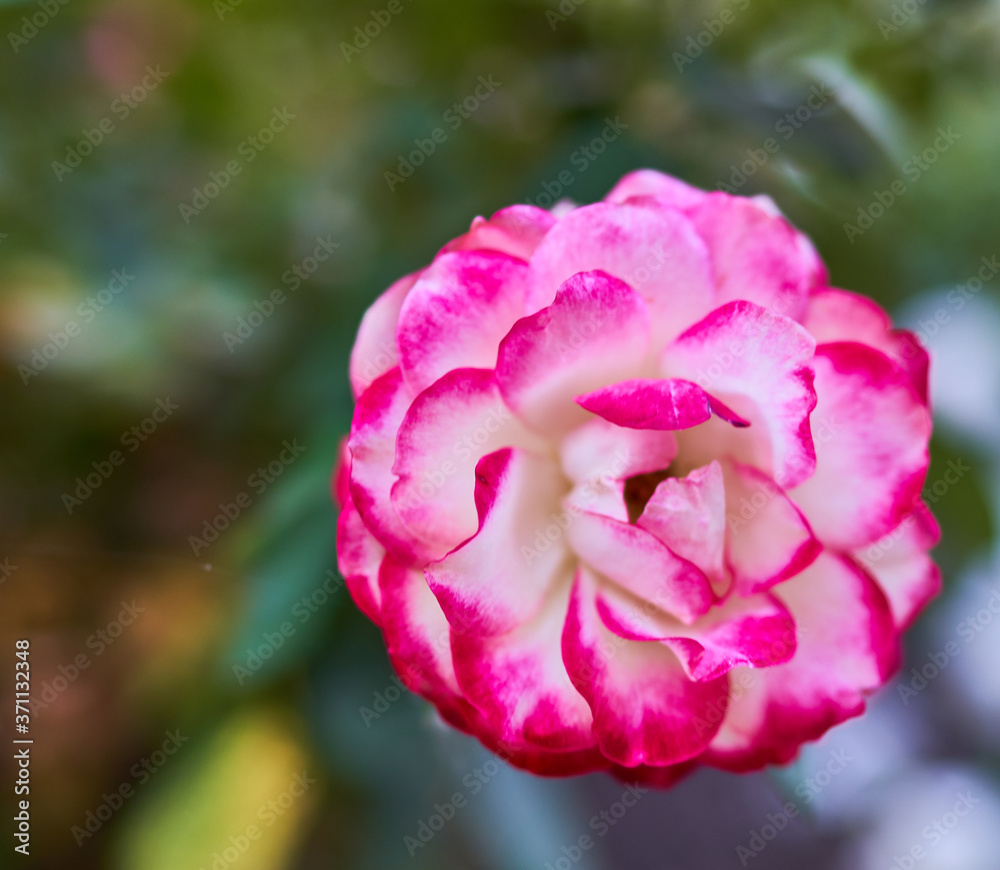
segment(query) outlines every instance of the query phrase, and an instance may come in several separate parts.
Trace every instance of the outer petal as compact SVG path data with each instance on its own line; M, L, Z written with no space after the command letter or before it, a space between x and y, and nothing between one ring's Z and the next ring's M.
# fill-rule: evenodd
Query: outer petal
M381 595L379 587L379 570L386 551L365 526L352 501L348 500L338 518L337 544L338 566L350 594L357 605L376 625L380 625Z
M460 693L452 662L450 626L419 569L407 568L388 555L383 562L379 576L382 604L382 625L388 651L393 665L408 688L432 700L451 703Z
M476 467L475 499L480 528L475 535L442 560L425 567L425 575L453 627L458 630L482 636L506 633L534 618L569 556L565 541L546 538L544 532L551 524L561 537L561 528L553 523L564 487L558 467L551 461L507 448L485 456ZM539 548L539 537L545 548Z
M897 629L903 631L909 626L924 607L941 589L941 572L926 552L936 545L940 537L940 528L930 512L923 503L919 503L914 511L906 516L897 527L881 539L854 555L876 579L890 602Z
M390 501L390 494L395 478L392 472L397 432L412 398L399 370L395 368L378 379L358 400L348 443L352 454L350 489L351 497L365 524L382 544L400 559L408 563L425 562L429 555L427 547L403 525Z
M715 399L693 382L681 379L632 379L613 384L575 398L580 406L619 426L640 429L675 430L690 428L708 420L713 412L737 427L744 428L749 422Z
M730 597L726 602L713 608L692 626L687 626L666 614L612 588L608 587L598 592L597 609L604 625L620 637L632 640L661 641L675 653L689 678L701 682L719 677L738 666L769 667L789 661L796 650L795 624L787 609L773 596Z
M801 326L791 320L744 300L726 303L686 331L666 349L662 362L664 374L691 379L722 400L753 424L753 432L738 435L751 451L752 463L769 472L783 486L791 486L808 477L815 467L815 456L808 418L816 402L810 361L815 349L815 341Z
M560 450L563 471L573 482L582 483L603 478L620 479L666 469L677 455L676 438L668 431L627 429L597 418L573 430L562 442Z
M816 441L818 459L815 475L789 493L808 518L817 536L825 545L845 550L859 549L883 536L898 524L917 499L929 463L928 444L931 427L929 414L912 389L906 374L880 352L861 344L847 342L819 346L815 357L816 385L819 402L812 419L823 429Z
M603 625L595 606L596 580L582 568L575 582L562 643L563 655L570 677L593 711L593 729L603 753L614 762L626 766L675 764L697 756L706 748L716 728L701 729L696 723L705 720L713 710L717 724L726 702L726 678L699 682L689 680L675 654L661 643L629 641L616 636Z
M400 311L397 335L400 363L404 378L416 395L451 370L461 368L493 368L496 362L497 347L512 325L523 315L527 266L523 261L501 253L482 251L463 251L443 254L425 270L408 295Z
M640 169L625 175L605 197L605 201L620 204L637 197L652 197L664 204L683 210L699 205L708 194L704 191L689 185L669 175L651 169Z
M825 282L825 269L808 240L778 214L776 208L751 199L715 192L707 195L701 204L691 210L692 221L708 244L719 284L717 304L739 299L752 302L794 319L802 318L810 290Z
M710 465L694 470L686 478L668 478L659 483L635 524L654 535L678 555L696 565L712 580L717 582L722 580L725 533L726 499L722 470L718 462L713 461Z
M469 232L447 244L441 253L462 250L489 250L498 251L525 260L529 259L537 246L558 219L550 212L534 206L521 204L508 207L496 212L488 221L478 216L473 222Z
M726 485L726 554L737 594L746 595L765 590L796 575L815 560L822 549L803 514L771 478L754 468L733 462L727 464Z
M409 292L420 276L421 272L415 272L400 279L388 288L369 308L362 319L350 359L350 380L355 398L359 397L374 381L398 365L398 354L396 342L396 329L401 309Z
M416 398L399 426L396 442L396 459L393 470L399 479L392 487L392 504L405 525L424 540L432 554L427 561L439 559L476 533L479 526L475 503L475 466L482 457L503 447L516 446L545 450L545 444L525 429L504 403L497 388L492 371L477 369L460 369L450 372Z
M601 272L590 272L572 276L560 289L551 306L519 321L501 343L497 363L497 380L506 401L516 413L539 431L562 434L586 421L588 415L573 403L574 396L640 372L647 357L649 326L649 315L643 300L621 281Z
M811 294L803 324L820 344L849 341L860 342L883 352L906 371L915 390L926 405L928 400L928 376L929 360L927 352L914 334L905 330L893 330L889 315L871 299L851 292L824 286Z
M559 286L577 272L601 270L628 283L648 303L652 318L654 346L658 348L692 322L705 315L715 304L715 285L706 245L686 216L677 210L640 204L630 205L598 203L576 209L561 219L540 244L531 260L532 281L528 299L528 310L533 311L551 303Z
M712 591L708 579L696 566L678 556L652 534L638 527L602 514L585 511L578 514L568 528L568 537L573 550L592 569L603 574L644 601L652 602L689 624L709 609L712 601Z
M730 675L732 690L727 717L704 760L731 770L752 770L768 763L783 763L794 757L803 742L816 739L831 727L863 711L866 695L883 684L899 664L899 646L888 603L875 582L852 560L825 552L809 568L774 591L791 612L799 631L797 653L789 663L749 673L736 669Z
M576 750L595 746L590 708L570 681L561 657L560 640L566 617L571 578L568 568L561 589L554 590L533 620L506 634L490 637L475 633L453 635L452 646L457 676L467 698L479 709L495 733L512 745L533 745L560 751Z

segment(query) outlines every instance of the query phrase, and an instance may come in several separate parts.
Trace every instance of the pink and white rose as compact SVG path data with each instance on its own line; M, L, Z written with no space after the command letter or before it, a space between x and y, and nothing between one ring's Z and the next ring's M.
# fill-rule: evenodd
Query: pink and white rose
M598 769L664 786L700 764L741 772L791 760L801 745L863 710L866 697L886 682L899 664L900 635L939 588L940 574L927 554L940 532L919 496L928 465L927 355L912 334L893 329L886 313L868 298L828 286L826 270L809 241L783 218L770 200L705 192L645 169L624 177L601 203L550 212L522 204L504 209L445 246L429 266L396 282L367 310L353 351L350 374L357 404L336 487L343 505L338 531L339 565L357 605L382 629L392 662L407 686L435 704L443 718L519 766L543 775L569 775Z

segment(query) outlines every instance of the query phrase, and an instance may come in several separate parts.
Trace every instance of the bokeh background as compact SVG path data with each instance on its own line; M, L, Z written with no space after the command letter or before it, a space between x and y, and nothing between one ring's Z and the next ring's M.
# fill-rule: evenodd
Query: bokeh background
M982 0L862 0L831 2L608 0L305 0L292 4L263 0L4 0L0 8L0 612L3 696L12 689L14 638L30 637L33 684L32 857L13 855L6 802L1 866L120 870L271 870L329 868L765 868L888 869L921 844L920 870L993 870L1000 865L1000 590L996 566L1000 397L1000 275L975 281L1000 249L1000 5ZM352 412L345 365L361 312L393 279L425 263L473 218L514 202L601 198L621 174L643 165L669 171L699 186L769 194L817 243L837 284L875 297L931 346L937 424L928 486L945 533L938 551L946 588L908 637L904 683L951 643L960 651L913 697L888 686L863 718L836 729L787 769L740 778L704 770L667 794L648 793L618 819L622 785L604 776L549 782L497 765L474 743L439 726L424 704L396 687L376 629L355 610L337 577L329 475ZM438 126L447 136L405 179L400 164ZM906 187L889 207L870 207L897 180ZM434 818L457 791L468 799L449 819ZM797 811L787 824L768 820L791 802ZM590 822L604 811L614 820L602 836ZM974 807L951 827L960 794ZM288 297L263 317L272 289ZM466 117L448 110L471 97ZM594 848L573 852L586 833Z

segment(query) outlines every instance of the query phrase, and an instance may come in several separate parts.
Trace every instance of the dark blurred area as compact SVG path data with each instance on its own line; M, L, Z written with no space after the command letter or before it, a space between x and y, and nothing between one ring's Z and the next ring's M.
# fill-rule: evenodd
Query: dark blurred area
M436 868L813 868L993 870L1000 866L1000 596L996 554L1000 414L1000 315L995 264L1000 240L1000 5L976 0L862 0L839 2L580 0L306 2L290 5L264 0L3 0L0 8L0 588L4 697L12 695L16 639L31 640L31 857L14 853L7 804L16 767L4 760L4 866L130 870L261 870ZM908 636L905 672L860 719L834 730L786 770L740 777L703 770L668 793L644 792L625 813L622 784L602 776L551 782L511 770L442 725L395 681L377 631L352 605L337 573L330 475L352 411L346 364L360 316L377 294L483 215L513 202L600 199L622 174L648 165L703 187L769 196L818 246L836 285L873 296L931 347L937 423L927 492L943 528L944 593Z

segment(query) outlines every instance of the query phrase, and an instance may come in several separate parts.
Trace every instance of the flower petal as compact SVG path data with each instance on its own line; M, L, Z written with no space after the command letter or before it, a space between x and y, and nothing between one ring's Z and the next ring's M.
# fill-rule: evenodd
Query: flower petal
M476 632L467 634L453 633L452 645L457 677L467 698L476 706L503 741L515 745L532 745L563 751L587 748L596 744L591 728L592 716L588 704L571 683L561 656L560 641L567 613L571 576L567 566L561 589L555 589L533 619L509 633L488 637Z
M815 356L816 389L819 400L813 416L814 432L823 427L816 440L817 463L815 475L788 493L807 517L818 538L826 545L849 551L866 546L894 528L911 509L919 494L929 462L930 416L911 387L907 374L879 351L855 342L820 345Z
M597 609L604 625L619 637L640 641L660 641L669 647L680 661L689 679L701 682L721 676L738 666L769 667L789 661L795 653L796 645L795 623L785 606L772 595L733 596L713 608L693 625L687 626L665 613L608 586L598 592Z
M386 551L366 527L352 501L348 500L340 512L337 527L337 545L338 567L345 580L345 585L358 607L375 625L380 625L381 597L379 586L379 570Z
M727 717L704 760L733 771L755 769L769 763L784 763L793 758L802 742L818 739L829 728L864 711L865 697L885 682L899 664L899 645L888 603L873 579L851 560L825 551L809 568L774 591L793 615L798 631L798 646L792 661L771 668L749 672L736 669L730 675L732 689Z
M665 350L661 365L666 376L691 379L752 423L752 431L738 435L749 454L741 457L771 474L783 486L791 486L810 476L816 464L808 417L816 401L810 364L816 341L796 322L747 301L734 301L720 307L686 331Z
M630 641L616 636L601 621L596 606L597 580L581 567L574 584L561 648L570 678L593 710L593 731L605 756L623 766L675 764L697 756L707 747L719 725L726 702L726 678L696 682L689 679L676 655L662 643ZM702 728L703 721L714 719L716 725Z
M605 197L605 201L620 204L637 197L652 197L664 204L683 210L700 204L708 194L704 191L689 185L673 177L654 170L642 169L626 174Z
M469 231L445 246L441 253L463 250L490 250L505 253L527 261L544 236L558 220L552 213L532 205L520 204L507 207L497 212L488 220L481 217L475 218Z
M714 461L710 465L694 470L684 478L668 478L659 483L635 524L653 534L679 556L699 567L712 581L722 581L726 517L726 496L722 471L718 462Z
M379 577L382 605L382 625L386 644L392 664L408 688L432 700L450 701L460 693L452 662L450 625L420 570L402 565L390 555L383 560Z
M677 430L690 428L708 420L713 412L731 424L742 428L748 426L749 422L709 395L695 383L681 379L630 379L607 386L574 398L578 405L619 426L640 429Z
M395 478L392 471L395 454L396 434L412 397L397 367L379 378L360 397L356 406L348 443L351 451L350 489L351 497L365 524L383 546L401 560L408 563L425 562L429 555L427 547L404 526L390 502L390 494Z
M604 575L643 600L654 603L689 624L710 608L713 596L708 579L696 566L672 552L669 547L649 532L621 520L590 511L577 513L568 529L568 539L574 551L592 569Z
M482 457L503 447L516 446L546 451L546 445L526 429L507 407L500 395L492 371L479 369L458 369L448 373L415 399L399 425L393 471L399 477L391 491L391 502L402 522L425 542L432 555L426 561L439 559L476 533L478 522L475 500L475 467Z
M350 380L355 398L360 397L374 381L398 365L398 354L396 340L396 329L401 309L411 289L421 275L419 271L401 278L388 288L368 309L362 319L350 359Z
M562 434L586 421L588 415L573 402L573 397L640 371L647 356L649 328L649 315L644 302L624 283L602 272L575 274L560 287L554 302L548 307L517 322L500 344L496 370L498 383L508 405L530 425L543 432Z
M425 389L449 371L460 368L494 368L496 361L496 349L513 324L524 314L525 284L528 268L524 262L504 254L485 251L461 251L442 255L424 271L409 293L400 311L397 336L400 364L404 377L415 394Z
M555 462L507 448L483 457L476 467L475 500L479 521L479 532L441 560L425 567L425 575L453 627L463 632L490 636L510 631L535 617L569 554L559 526L553 522L565 487ZM555 528L556 540L544 536L547 526Z
M850 341L862 343L883 352L907 372L912 385L925 405L928 401L928 384L929 356L917 336L907 330L894 330L888 314L873 300L855 293L831 287L826 287L812 291L803 324L816 339L818 344Z
M810 289L825 283L826 271L807 238L793 228L771 204L714 191L689 212L698 231L708 244L718 283L717 305L737 299L749 301L796 320L802 318Z
M618 426L601 419L593 419L569 433L561 444L560 451L563 471L573 482L582 483L606 478L617 479L664 470L670 465L677 453L676 438L668 431L628 429Z
M763 591L797 574L814 561L822 549L803 514L774 480L751 466L731 462L726 464L726 556L737 594L746 595Z
M578 208L563 217L546 236L532 256L528 311L535 311L552 302L559 287L577 272L601 270L627 283L647 302L652 318L654 348L658 348L715 306L715 285L706 245L686 216L675 209L644 204L618 205L604 202Z
M878 541L861 551L856 552L855 556L874 577L889 600L897 629L903 631L909 626L924 607L940 590L942 583L940 570L926 552L936 545L940 537L940 528L930 512L921 501L914 511L903 518L899 525Z

